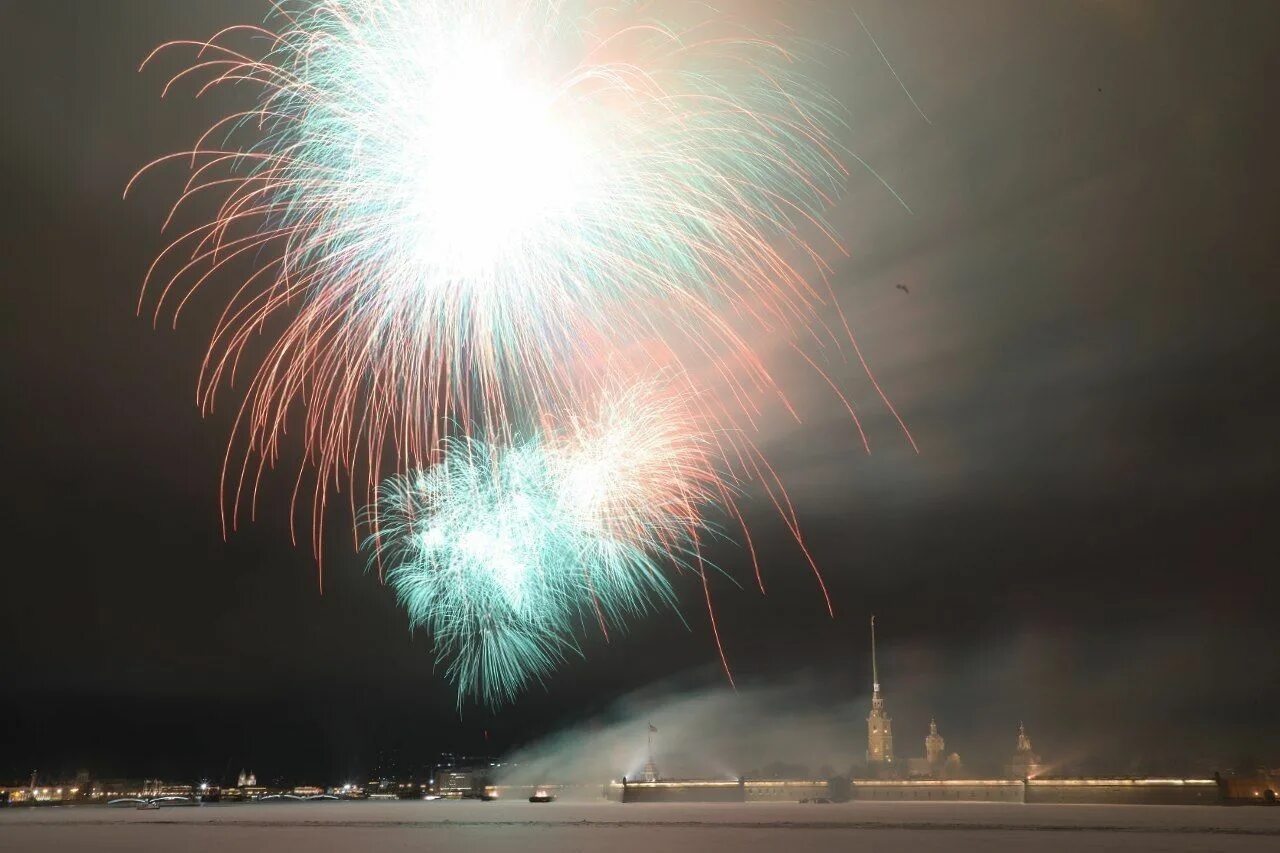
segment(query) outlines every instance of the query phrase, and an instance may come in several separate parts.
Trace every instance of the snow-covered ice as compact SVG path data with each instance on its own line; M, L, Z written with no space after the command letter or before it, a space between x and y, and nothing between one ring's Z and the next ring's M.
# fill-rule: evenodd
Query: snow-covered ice
M517 850L523 853L697 851L882 851L1033 851L1037 853L1114 850L1165 851L1280 851L1280 808L1236 808L1209 806L1120 806L965 803L731 804L621 804L605 802L404 802L212 805L144 811L98 807L0 808L0 851L160 851L182 853L261 850L276 853L326 853L330 851L476 851Z

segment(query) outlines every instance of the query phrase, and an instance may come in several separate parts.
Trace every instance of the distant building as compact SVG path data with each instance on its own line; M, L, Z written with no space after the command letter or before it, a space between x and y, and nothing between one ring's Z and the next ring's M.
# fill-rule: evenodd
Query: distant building
M956 772L959 768L959 756L954 753L949 757L944 754L945 741L938 731L936 720L931 720L929 733L925 739L925 754L923 758L911 758L907 760L908 776L914 778L943 778Z
M642 775L643 781L648 782L656 782L659 778L658 768L653 758L653 736L658 730L652 723L648 723L648 758L643 768Z
M1033 750L1030 738L1026 731L1025 727L1020 721L1016 751L1006 768L1006 777L1014 779L1026 779L1035 778L1043 769L1039 756Z
M98 778L91 781L88 788L90 800L109 800L118 798L139 797L143 795L147 786L147 780L120 778Z
M1280 793L1280 769L1268 771L1263 767L1252 773L1231 773L1223 774L1215 773L1215 780L1219 786L1221 801L1233 803L1265 803L1274 806Z
M241 788L258 786L257 785L256 775L251 771L247 773L242 769L238 777L237 783L237 787Z
M67 802L76 799L80 794L80 790L71 783L56 783L47 785L39 786L33 784L6 786L0 786L0 803L18 804L55 803Z
M453 798L468 798L481 796L490 781L491 765L482 766L460 766L437 770L435 774L435 792L441 796Z
M478 796L489 783L489 777L501 764L490 756L473 756L451 753L441 753L431 770L427 789L436 794L447 797L465 797Z
M871 647L873 671L873 693L871 710L867 719L868 733L868 746L866 756L868 770L875 776L891 776L895 774L892 728L892 722L885 710L884 700L881 694L876 658L875 639L875 619L874 614L871 618Z
M930 734L925 738L926 760L931 766L936 765L943 761L943 752L945 745L945 741L938 732L935 718L930 721Z
M142 796L150 798L169 797L193 797L195 793L195 786L189 784L171 783L156 779L144 780Z
M954 780L964 778L964 769L959 755L954 752L947 754L945 741L938 730L936 720L931 720L929 734L925 737L923 757L899 761L895 758L893 742L892 721L887 712L879 680L876 650L875 619L874 614L870 621L873 691L871 707L867 720L866 776L871 779L894 780L910 779L925 780ZM1033 749L1024 725L1020 723L1015 753L1004 766L1004 778L1017 780L1034 779L1048 769L1041 763L1041 758Z

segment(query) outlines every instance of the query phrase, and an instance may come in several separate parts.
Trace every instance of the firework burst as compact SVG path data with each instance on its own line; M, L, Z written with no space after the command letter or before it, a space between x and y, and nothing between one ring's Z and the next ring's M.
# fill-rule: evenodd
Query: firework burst
M664 25L652 17L655 5L515 0L285 0L262 27L231 27L204 41L171 42L152 55L187 48L196 58L164 87L191 83L198 94L247 85L256 101L215 121L188 151L159 158L141 171L174 162L190 169L165 225L214 210L172 241L150 268L138 306L177 317L200 289L228 286L198 383L197 400L208 411L227 386L242 385L224 470L224 526L231 528L281 454L285 432L301 433L305 455L295 481L291 519L308 502L317 557L329 494L344 489L353 520L365 513L368 547L463 696L497 705L556 668L591 624L606 634L641 612L674 603L671 570L699 576L719 647L702 544L721 533L707 513L727 519L755 558L736 498L746 484L763 488L804 552L797 520L778 478L749 437L766 400L792 409L750 344L765 335L788 344L820 374L813 347L847 345L866 367L825 281L824 252L840 248L822 218L845 179L834 138L842 113L832 98L801 76L789 50L692 2L668 4L706 16Z
M189 151L157 160L186 162L192 171L172 215L203 196L217 198L217 214L174 240L147 276L156 316L168 306L176 317L195 291L219 279L233 282L200 379L198 398L207 409L240 369L250 373L229 451L224 487L231 521L279 454L282 433L299 421L314 479L316 536L330 487L349 482L352 509L371 498L388 464L401 471L425 467L452 423L504 442L518 417L581 409L584 381L608 353L629 353L642 362L700 367L723 388L716 417L738 424L754 417L760 393L781 394L746 340L764 331L808 345L830 335L823 321L823 295L791 263L798 258L823 270L821 259L801 234L831 240L821 215L844 180L830 131L840 123L837 104L797 73L787 49L712 18L676 28L657 24L642 11L535 0L322 0L278 6L273 29L237 26L202 42L176 42L156 51L192 47L197 59L165 86L196 80L201 94L222 86L254 85L261 94L255 107L221 117ZM273 331L265 353L249 344L265 328Z
M689 570L703 576L710 569L700 555L700 542L717 532L702 514L711 506L732 501L733 482L718 463L718 444L691 419L687 401L654 383L641 383L609 393L593 410L501 445L458 434L445 440L443 460L427 470L389 479L382 489L377 530L371 541L412 623L431 633L438 660L459 689L459 702L469 696L491 705L506 701L579 649L578 636L591 623L606 634L654 607L676 603L667 572Z

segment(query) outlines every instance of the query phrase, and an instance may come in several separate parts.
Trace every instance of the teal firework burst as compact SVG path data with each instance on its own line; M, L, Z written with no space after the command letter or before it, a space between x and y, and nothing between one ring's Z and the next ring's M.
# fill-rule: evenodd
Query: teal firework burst
M699 541L715 533L701 515L705 507L728 498L729 482L716 470L714 444L680 416L679 401L657 395L655 386L641 385L621 391L586 417L577 417L560 427L498 445L462 435L445 440L441 461L427 470L391 479L382 487L378 533L371 540L411 621L432 636L437 658L464 697L498 705L554 669L569 654L578 652L581 631L593 624L605 633L625 626L629 617L676 602L667 573L672 570L708 571L699 554Z

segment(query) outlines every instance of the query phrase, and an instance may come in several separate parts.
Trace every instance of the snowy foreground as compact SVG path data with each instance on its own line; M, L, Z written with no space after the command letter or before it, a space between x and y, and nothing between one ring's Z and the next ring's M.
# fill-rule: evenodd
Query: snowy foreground
M212 805L144 811L98 807L0 808L0 851L178 851L188 853L223 850L323 853L330 851L518 850L522 853L696 851L902 851L1085 851L1118 850L1173 851L1280 851L1280 808L1236 808L1212 806L1125 806L968 803L729 804L620 804L604 802L404 802Z

